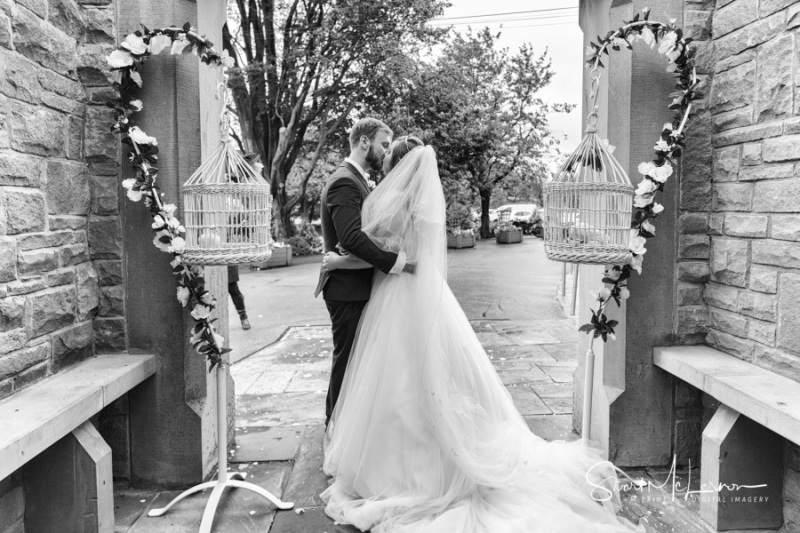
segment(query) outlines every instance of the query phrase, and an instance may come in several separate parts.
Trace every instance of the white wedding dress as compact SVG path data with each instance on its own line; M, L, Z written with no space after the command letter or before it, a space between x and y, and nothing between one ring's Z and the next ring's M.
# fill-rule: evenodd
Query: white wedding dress
M363 230L384 249L403 250L418 263L416 275L386 275L376 271L371 298L363 314L340 395L326 434L324 472L334 477L322 496L328 515L338 522L379 533L560 533L645 531L614 514L620 503L614 485L616 474L610 463L604 462L595 448L586 448L578 442L548 442L529 431L446 282L445 204L434 151L429 147L411 150L366 201L362 213Z

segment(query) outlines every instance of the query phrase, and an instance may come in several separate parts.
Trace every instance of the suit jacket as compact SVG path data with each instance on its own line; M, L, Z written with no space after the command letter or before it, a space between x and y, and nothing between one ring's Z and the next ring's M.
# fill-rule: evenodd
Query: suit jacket
M369 187L359 172L350 163L342 163L338 169L328 178L321 194L321 222L324 247L325 252L336 250L337 245L386 273L392 269L398 258L397 254L385 251L376 246L362 230L361 209L364 201L369 193ZM321 271L315 297L321 290L325 300L336 301L365 301L369 299L374 269Z

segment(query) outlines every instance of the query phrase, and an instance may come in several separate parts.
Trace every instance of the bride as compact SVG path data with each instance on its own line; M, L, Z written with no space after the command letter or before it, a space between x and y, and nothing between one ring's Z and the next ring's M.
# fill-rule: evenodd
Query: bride
M404 252L417 263L416 275L389 276L376 271L370 298L362 318L339 398L326 433L324 471L334 478L322 495L328 515L338 522L379 533L514 533L527 532L560 533L645 531L614 514L620 506L614 467L601 459L599 451L576 442L548 442L530 432L473 331L468 320L446 282L445 202L433 149L412 136L394 141L383 165L392 171L365 201L362 212L363 230L381 249ZM325 259L327 269L373 267L351 255L328 254Z

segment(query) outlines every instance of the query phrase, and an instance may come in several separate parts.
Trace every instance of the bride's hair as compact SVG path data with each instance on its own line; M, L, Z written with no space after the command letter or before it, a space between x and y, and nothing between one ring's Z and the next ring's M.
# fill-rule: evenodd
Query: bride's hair
M423 141L417 137L412 135L405 135L394 140L391 146L392 155L390 161L390 170L394 168L406 154L415 148L424 146Z

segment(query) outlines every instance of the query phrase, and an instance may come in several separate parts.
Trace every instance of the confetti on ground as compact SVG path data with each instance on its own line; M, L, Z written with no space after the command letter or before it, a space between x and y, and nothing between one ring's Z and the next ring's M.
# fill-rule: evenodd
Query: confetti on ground
M294 510L297 515L301 515L305 513L305 510L302 508L298 508Z

